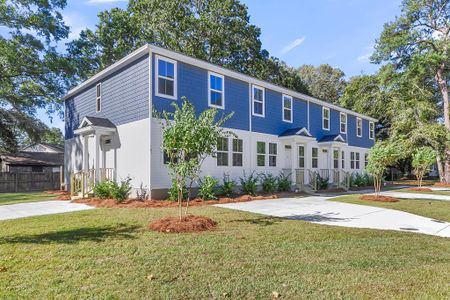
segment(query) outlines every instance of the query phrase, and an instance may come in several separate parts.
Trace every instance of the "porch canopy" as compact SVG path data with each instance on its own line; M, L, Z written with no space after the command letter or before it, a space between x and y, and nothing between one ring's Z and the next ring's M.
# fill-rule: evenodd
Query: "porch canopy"
M78 128L74 131L75 135L81 136L83 139L83 170L88 172L89 168L89 143L88 141L89 137L93 137L95 141L95 155L94 164L95 182L99 182L100 176L100 159L101 145L102 143L104 149L105 145L111 143L111 137L117 133L117 127L109 119L96 117L87 116L83 118L83 119ZM102 150L102 168L106 170L105 149Z

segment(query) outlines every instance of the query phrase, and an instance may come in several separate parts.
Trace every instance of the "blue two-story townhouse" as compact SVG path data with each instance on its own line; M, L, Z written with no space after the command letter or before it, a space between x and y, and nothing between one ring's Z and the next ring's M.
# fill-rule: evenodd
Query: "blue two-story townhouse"
M317 173L330 178L330 182L342 180L342 174L363 171L367 162L367 155L375 140L375 119L288 89L175 52L147 44L69 91L65 98L65 153L66 183L86 192L92 184L106 178L117 180L130 176L135 189L142 185L150 190L154 198L162 197L171 184L162 148L162 133L159 121L152 116L152 108L159 111L172 109L170 105L173 101L181 102L181 97L185 96L193 103L198 111L213 107L224 113L234 112L234 116L223 125L234 132L237 136L218 141L216 157L210 157L203 163L202 174L222 178L224 174L237 181L244 171L248 174L254 171L277 174L281 172L292 174L292 181L299 187L304 187L310 182L312 175Z

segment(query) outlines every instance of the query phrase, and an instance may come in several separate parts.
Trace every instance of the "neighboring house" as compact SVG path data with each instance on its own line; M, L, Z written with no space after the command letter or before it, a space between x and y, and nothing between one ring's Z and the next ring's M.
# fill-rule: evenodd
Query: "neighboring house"
M64 146L51 144L37 143L23 148L16 153L6 154L0 154L0 172L18 173L39 172L39 173L46 172L59 172L64 163Z
M95 182L105 178L118 179L131 176L133 187L138 188L142 184L150 188L153 198L162 197L171 184L164 155L161 149L162 137L160 122L152 116L152 107L158 111L172 110L171 104L174 100L181 104L180 98L185 95L195 106L198 112L214 106L220 114L234 112L234 116L224 124L238 136L218 141L217 156L205 159L201 175L211 175L221 179L226 174L236 181L244 172L269 172L277 175L281 172L292 174L292 179L300 188L309 183L316 172L330 178L330 182L342 180L342 174L364 171L368 152L375 142L375 119L288 89L175 52L147 44L68 92L65 98L65 150L66 183L71 181L70 174L84 172Z

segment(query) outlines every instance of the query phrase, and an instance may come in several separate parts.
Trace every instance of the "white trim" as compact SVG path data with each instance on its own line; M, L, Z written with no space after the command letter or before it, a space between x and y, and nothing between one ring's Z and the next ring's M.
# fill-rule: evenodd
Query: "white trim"
M303 127L303 128L296 132L296 135L300 135L302 132L308 135L308 137L312 137L312 136L308 130L309 129L307 129Z
M347 126L348 122L347 114L343 112L340 112L340 117L339 121L340 120L339 124L340 128L340 133L345 134L347 134L347 128L348 130ZM343 124L342 120L342 116L346 117L345 118L345 131L342 131L342 124Z
M271 90L292 95L295 98L331 108L354 116L361 117L370 121L377 122L377 119L361 114L327 102L318 99L277 85L234 71L218 66L202 60L191 57L156 46L147 44L136 50L112 65L106 68L89 79L69 91L63 98L64 101L87 86L111 74L131 62L136 60L152 51L165 56L170 57L175 60L184 62L204 69L223 74L232 78L262 86Z
M370 121L369 122L369 139L374 140L375 140L375 123ZM371 128L372 127L374 128Z
M322 107L322 129L325 130L329 131L330 129L330 108L323 106ZM328 122L328 126L326 129L324 125L325 117L325 111L329 112L328 113L327 122L328 120L327 124Z
M177 100L177 61L163 56L157 55L155 55L155 77L154 75L155 81L155 94L156 96L168 99ZM173 80L174 86L174 95L169 95L163 94L159 92L159 85L157 81L160 78L159 71L159 60L166 61L164 62L172 63L174 66L174 77L173 79L168 77L162 76L161 77L162 78L168 80Z
M332 140L337 141L344 142L345 144L345 140L340 134L338 135Z
M102 104L102 83L100 82L96 84L95 91L96 96L95 99L96 99L95 103L96 107L96 111L97 113L101 112ZM99 93L98 91L99 89Z
M252 99L251 97L252 105L252 116L265 117L265 88L254 84L252 84ZM254 98L255 94L254 92L255 88L260 90L262 91L262 114L258 114L254 112L254 108L255 100ZM261 103L259 100L256 102Z
M362 127L363 129L363 123L361 118L357 117L356 120L356 135L357 137L361 137L363 136L363 132ZM360 129L361 134L358 134L359 122L361 125Z
M152 125L153 105L153 101L152 97L153 95L152 91L153 83L153 64L152 51L149 51L148 64L148 68L149 68L148 72L149 78L148 77L149 87L149 141L149 147L150 158L149 160L148 179L149 187L148 185L149 194L149 198L152 199L152 147ZM117 172L117 169L115 168L114 172L116 172ZM117 178L116 173L115 174L115 179Z
M225 109L225 78L223 75L209 71L208 72L208 106L211 107L222 109ZM222 79L222 89L221 91L217 90L212 90L210 84L211 82L210 77L213 76L218 77ZM212 104L211 101L211 91L212 91L223 94L222 95L222 104L221 106Z
M282 94L282 119L284 122L293 123L293 97L290 96L285 94ZM290 110L290 120L286 120L284 117L284 112L287 108L284 105L284 101L286 97L290 102L291 106L289 110Z

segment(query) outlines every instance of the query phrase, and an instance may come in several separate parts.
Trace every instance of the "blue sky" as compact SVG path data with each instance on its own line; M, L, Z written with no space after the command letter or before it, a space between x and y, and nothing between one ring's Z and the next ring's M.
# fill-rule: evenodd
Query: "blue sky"
M268 50L271 55L278 57L294 68L304 64L317 65L327 63L343 70L348 77L363 74L371 74L377 70L378 66L369 63L369 57L372 52L375 40L381 32L384 23L394 20L395 16L399 15L401 0L254 0L240 0L248 6L251 23L261 28L262 33L261 40L264 48ZM68 0L68 5L63 14L67 24L71 27L71 33L69 39L75 38L81 30L87 27L94 28L97 21L97 15L100 11L117 7L125 8L128 0ZM40 112L38 116L51 126L63 128L63 124L57 116L51 124L44 113Z

